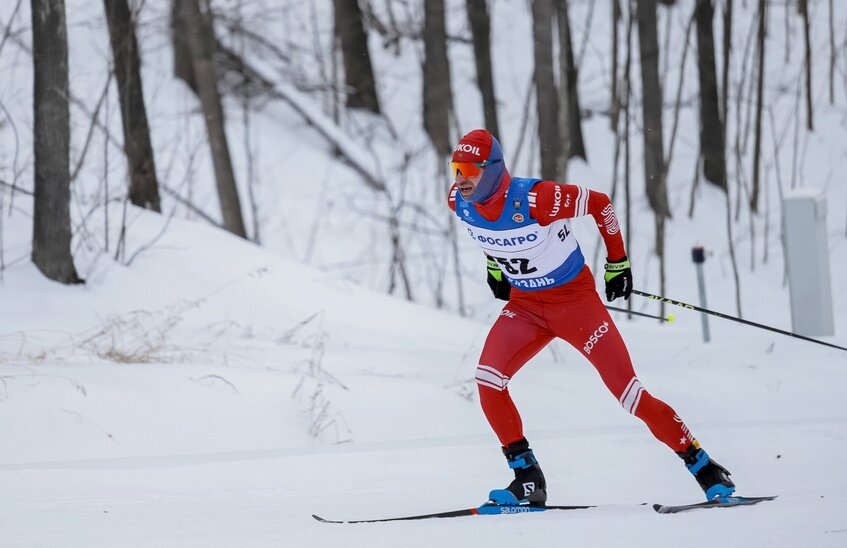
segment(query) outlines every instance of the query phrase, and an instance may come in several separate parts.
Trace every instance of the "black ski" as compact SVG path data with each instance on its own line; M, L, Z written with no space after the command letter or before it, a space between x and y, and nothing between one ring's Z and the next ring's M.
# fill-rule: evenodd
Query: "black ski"
M312 517L319 522L337 524L372 523L398 521L405 521L483 515L509 515L552 510L576 510L594 508L594 505L555 505L551 506L517 505L512 506L508 505L482 504L482 506L442 512L395 517L357 520L330 520L312 513ZM710 501L678 506L654 504L653 508L657 513L668 514L703 508L723 508L756 504L760 502L773 500L778 496L767 496L763 497L723 497Z
M323 523L347 524L352 523L370 523L396 521L402 521L457 517L479 515L506 515L553 510L574 510L592 508L594 506L584 505L554 506L505 505L484 504L479 507L427 514L422 514L399 517L359 520L329 520L313 514L313 518Z
M710 508L723 508L756 504L760 502L773 500L778 496L750 497L731 496L729 497L721 497L715 500L685 505L672 506L656 504L653 505L653 509L660 514L672 514L695 509Z

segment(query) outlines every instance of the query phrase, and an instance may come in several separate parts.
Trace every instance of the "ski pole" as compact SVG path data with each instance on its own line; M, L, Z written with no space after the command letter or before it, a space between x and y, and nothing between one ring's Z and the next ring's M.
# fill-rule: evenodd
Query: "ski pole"
M670 323L674 322L675 318L673 314L668 314L668 316L664 317L636 311L632 311L627 309L606 305L606 308L610 310L649 318L656 319Z
M654 300L708 314L729 320L774 332L784 335L842 350L847 351L847 348L808 337L787 331L746 320L725 314L667 298L633 289L632 293L638 295Z

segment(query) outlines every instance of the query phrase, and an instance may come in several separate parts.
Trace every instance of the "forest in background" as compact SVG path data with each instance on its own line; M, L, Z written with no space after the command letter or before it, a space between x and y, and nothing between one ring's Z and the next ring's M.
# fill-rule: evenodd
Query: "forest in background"
M828 187L844 159L845 91L847 87L847 27L842 7L831 0L774 2L765 0L598 1L536 0L265 2L257 0L94 1L14 0L0 9L0 205L5 215L31 215L34 233L27 245L5 241L0 220L0 272L22 260L32 260L46 276L64 283L79 283L96 257L106 256L128 265L156 242L130 250L124 244L136 207L207 223L381 291L472 315L484 263L461 256L466 244L444 206L451 146L466 130L486 126L502 140L511 173L580 183L612 195L630 248L653 287L663 294L675 273L666 251L667 231L704 208L725 242L719 248L736 289L736 312L743 316L740 272L754 273L768 265L780 244L779 196L795 186ZM630 220L646 207L652 212L653 226L632 226ZM589 242L595 266L603 253ZM102 230L89 227L93 218L104 219ZM341 254L336 243L350 240Z

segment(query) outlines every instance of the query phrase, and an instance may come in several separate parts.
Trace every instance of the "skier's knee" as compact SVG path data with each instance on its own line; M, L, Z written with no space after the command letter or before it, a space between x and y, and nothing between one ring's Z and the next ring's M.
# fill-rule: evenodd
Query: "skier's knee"
M494 389L498 391L504 391L507 387L510 378L496 369L492 367L480 364L477 368L475 377L478 385Z

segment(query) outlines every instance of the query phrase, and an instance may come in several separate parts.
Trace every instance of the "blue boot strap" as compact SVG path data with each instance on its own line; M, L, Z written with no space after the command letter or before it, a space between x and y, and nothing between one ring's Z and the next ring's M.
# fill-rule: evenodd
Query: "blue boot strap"
M706 465L710 462L709 455L701 448L696 455L696 462L690 465L686 465L691 474L695 475Z
M508 461L508 464L511 469L515 469L519 468L524 469L530 467L538 462L534 455L531 450L527 452L517 456L512 460Z

